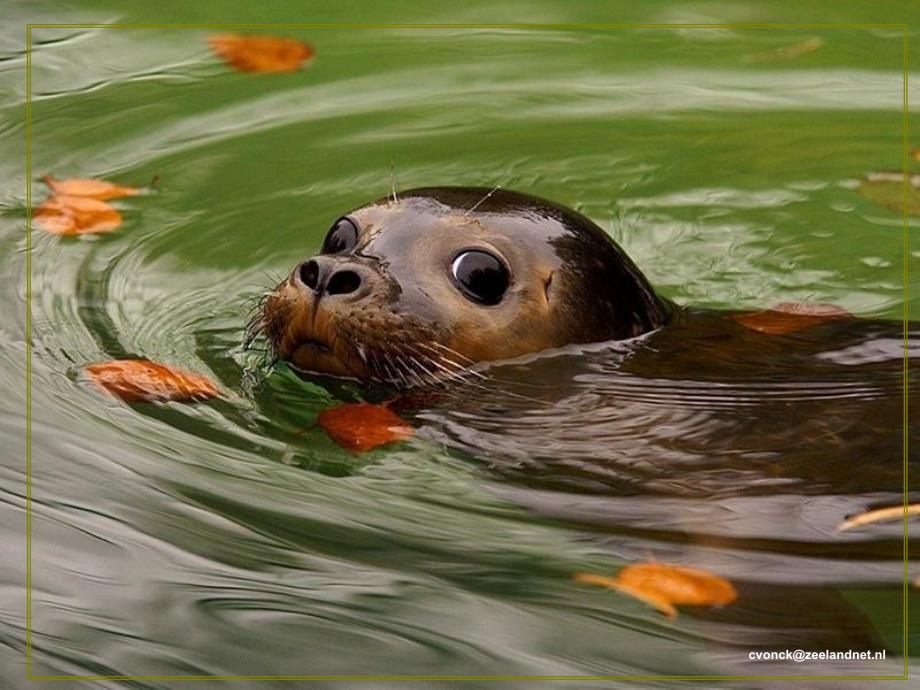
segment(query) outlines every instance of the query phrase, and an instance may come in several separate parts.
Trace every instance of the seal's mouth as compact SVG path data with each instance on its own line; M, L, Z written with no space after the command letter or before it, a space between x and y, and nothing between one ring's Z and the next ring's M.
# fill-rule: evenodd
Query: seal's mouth
M284 281L262 299L249 325L249 342L261 337L267 341L269 365L279 360L288 362L297 371L350 378L365 382L375 381L400 388L410 388L463 379L476 375L469 369L473 362L438 339L434 331L408 315L378 308L370 318L367 309L362 310L346 303L338 305L311 299L289 281Z
M328 313L302 297L289 281L284 281L262 299L249 326L249 342L263 336L268 343L268 356L272 362L279 360L286 361L299 370L366 380L370 374L362 364L355 351Z
M307 351L315 351L318 353L323 353L332 354L331 348L323 342L315 339L309 338L298 344L296 349L304 349Z
M295 368L301 371L347 377L367 380L372 374L360 358L350 338L346 337L347 329L343 330L329 311L298 298L286 301L280 315L283 325L274 344L277 357L288 362Z
M285 359L298 369L307 372L312 372L363 379L367 379L367 373L351 363L351 358L347 352L343 352L341 347L337 350L332 343L328 343L315 337L308 337L293 344Z

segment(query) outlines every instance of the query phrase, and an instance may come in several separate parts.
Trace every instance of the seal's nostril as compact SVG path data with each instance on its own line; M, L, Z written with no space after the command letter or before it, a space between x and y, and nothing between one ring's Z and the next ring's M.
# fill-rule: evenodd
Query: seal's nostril
M326 286L326 293L330 295L341 294L348 294L356 291L361 286L361 279L357 272L349 270L339 270L332 275L329 279Z
M315 290L318 284L319 266L315 260L310 260L300 265L299 270L299 276L301 281L310 289Z

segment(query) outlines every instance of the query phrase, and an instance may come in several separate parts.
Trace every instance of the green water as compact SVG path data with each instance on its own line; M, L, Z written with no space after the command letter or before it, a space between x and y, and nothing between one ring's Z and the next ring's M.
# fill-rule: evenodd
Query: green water
M32 38L31 181L24 169L24 23L278 21L556 22L903 21L917 17L913 4L849 3L818 12L800 4L632 3L600 10L595 3L544 1L483 8L481 15L456 3L304 7L290 2L266 16L249 3L3 3L0 30L0 144L2 148L0 380L3 386L0 544L0 673L9 687L24 686L26 639L26 352L31 349L31 673L38 675L622 675L771 673L726 644L731 627L714 632L687 614L672 622L635 601L571 582L574 571L616 572L638 549L536 514L492 488L482 467L424 437L356 458L310 427L317 412L342 395L279 370L253 393L243 389L242 327L255 298L317 249L332 219L398 186L500 185L553 199L585 213L620 242L662 294L680 303L717 308L754 308L784 301L832 302L862 316L897 319L904 315L904 261L917 262L920 244L905 255L901 216L860 196L857 182L869 171L899 169L903 162L903 45L899 30L309 28L272 30L313 42L318 57L302 72L277 76L236 74L210 54L204 29L35 29ZM98 238L64 239L32 231L31 276L26 273L26 187L36 204L46 197L43 173L153 186L150 194L115 202L125 218L119 231ZM212 375L228 394L213 403L127 406L102 396L79 375L84 363L138 355ZM863 613L890 652L887 664L803 667L800 673L902 673L898 563L870 577L842 577L838 594ZM806 41L819 48L794 57L777 50ZM25 298L31 278L31 341L27 340ZM65 687L109 687L100 681L70 681ZM920 319L916 288L908 312ZM151 679L134 687L173 687Z

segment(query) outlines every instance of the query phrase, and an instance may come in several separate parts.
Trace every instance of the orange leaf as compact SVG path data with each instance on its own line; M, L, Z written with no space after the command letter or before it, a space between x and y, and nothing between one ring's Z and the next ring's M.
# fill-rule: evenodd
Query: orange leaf
M220 394L217 386L209 379L199 374L170 367L143 359L135 360L117 360L87 365L85 370L89 377L102 389L128 402L179 401L183 402L213 398Z
M314 56L314 48L309 44L295 39L278 37L231 34L212 35L208 40L210 46L215 53L228 64L240 71L249 72L289 72L299 70L305 62Z
M49 233L68 236L81 234L110 232L121 225L122 217L116 209L106 202L88 197L62 196L52 196L33 211L33 220L36 225Z
M651 563L630 565L622 570L616 578L588 573L576 573L574 577L579 582L612 588L649 604L670 617L677 616L676 604L702 606L720 606L730 604L736 600L737 592L729 581L700 569L674 565Z
M339 405L319 413L317 421L334 442L347 449L362 452L393 441L403 440L412 436L413 430L409 424L385 406L363 403Z
M650 563L643 563L629 566L623 569L618 576L619 584L647 591L656 591L676 604L697 605L724 605L732 603L737 597L736 590L729 581L703 570L684 566Z
M779 335L795 332L823 322L854 317L851 313L836 305L813 303L781 303L768 310L737 315L732 318L747 328L772 335Z
M138 188L122 186L108 181L82 178L75 178L64 180L56 180L47 174L43 179L55 195L64 196L87 197L103 201L114 198L137 195L142 191Z

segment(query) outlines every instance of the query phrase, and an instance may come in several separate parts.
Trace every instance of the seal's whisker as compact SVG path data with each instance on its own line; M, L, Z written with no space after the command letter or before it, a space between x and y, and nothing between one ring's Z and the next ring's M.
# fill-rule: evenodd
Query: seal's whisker
M454 381L463 382L467 380L462 370L452 370L439 361L432 358L421 355L423 361L435 367L444 373L432 372L432 376L435 382L440 382L446 379Z
M267 287L269 289L273 289L281 280L275 277L272 277L268 272L263 269L259 271L267 280L268 278L269 283Z
M436 371L433 371L425 365L428 364L438 367L447 372L448 378L454 378L454 373L447 369L437 362L413 350L415 355L410 357L412 361L428 375L428 383L434 385L442 382L444 377Z
M481 373L454 361L447 357L443 356L439 356L438 361L454 366L454 371L464 377L472 377L485 380L487 377Z
M412 373L414 377L419 383L420 386L425 386L433 382L429 380L431 374L414 356L404 356L404 361L406 361L409 369Z
M411 343L400 347L400 351L404 353L408 351L413 362L419 367L424 370L429 378L431 383L438 383L445 377L437 371L432 371L429 367L430 364L444 371L449 377L454 375L454 372L449 369L436 359L416 349L417 343Z
M422 386L431 385L437 383L439 379L438 375L427 368L422 360L420 362L420 353L408 347L398 346L397 349L401 356L408 370L414 379Z
M498 377L491 373L486 374L466 367L465 370L483 380L487 379L494 382L503 383L531 388L544 389L548 387L537 384ZM428 343L417 343L417 345L424 345L429 347L434 345L450 353L455 357L467 360L474 367L477 363L470 360L460 353L436 341L431 341ZM537 401L538 399L518 395L529 400ZM509 395L513 395L509 391Z
M350 343L355 351L359 356L362 361L366 366L369 364L367 354L364 346L359 343L355 344Z
M465 375L474 376L481 379L489 378L480 372L474 370L468 365L464 365L442 354L437 353L438 360L444 362L454 365L459 371L463 371ZM434 341L430 341L435 345L438 345L452 356L463 359L467 359L450 348ZM425 348L432 352L436 352L429 343L419 342L417 345ZM468 360L471 364L475 364L472 360Z
M413 349L413 351L422 361L435 367L444 372L444 374L440 374L436 372L430 372L435 383L441 382L445 379L461 382L467 382L466 376L477 373L448 360L439 354L436 358ZM445 362L452 364L457 368L451 369L445 366ZM424 343L414 344L421 347Z
M395 158L391 160L390 172L391 184L391 192L392 200L394 204L399 202L397 191L397 178L395 168Z
M390 363L388 355L375 350L373 353L374 366L382 382L395 384L399 378L394 371ZM378 355L382 354L386 359L382 362Z
M249 309L247 313L247 326L251 325L255 322L260 322L263 316L262 311L270 293L265 293L260 295L256 298L252 298L253 304Z
M385 352L385 356L387 361L395 372L398 378L391 381L394 383L398 383L404 387L409 387L408 381L403 371L401 364L398 360L394 361L389 352Z
M382 365L380 363L375 350L371 350L368 355L368 366L371 371L373 380L383 381L385 380L385 376Z
M416 381L416 384L420 387L424 387L427 383L425 378L419 374L417 370L413 365L418 363L410 356L407 357L400 349L401 357L399 361L404 367L409 376Z
M468 367L460 367L465 375L473 375L477 377L482 381L487 381L491 383L497 383L501 382L510 383L516 383L513 381L506 381L473 370ZM503 390L501 394L541 405L547 404L547 402L539 399L507 390ZM460 358L467 359L462 355L452 350L448 347L436 341L430 341L430 343L423 343L421 342L414 344L420 346L426 346L431 349L430 344L436 345L442 349L453 353ZM496 389L477 383L464 377L463 382L467 385L485 391L495 392ZM444 361L443 355L439 357Z
M486 194L470 208L461 216L461 219L466 217L475 210L478 206L484 202L494 194L497 190L501 189L501 185L496 185Z
M388 358L385 354L386 359L379 365L382 373L382 381L389 383L395 383L398 378L394 372Z
M388 361L381 359L387 355L374 349L373 356L374 364L381 381L385 383L393 381L395 377L394 376Z
M452 355L460 359L466 360L471 365L477 364L476 362L446 345L440 342L433 340L425 342L426 345L436 347L447 352Z

